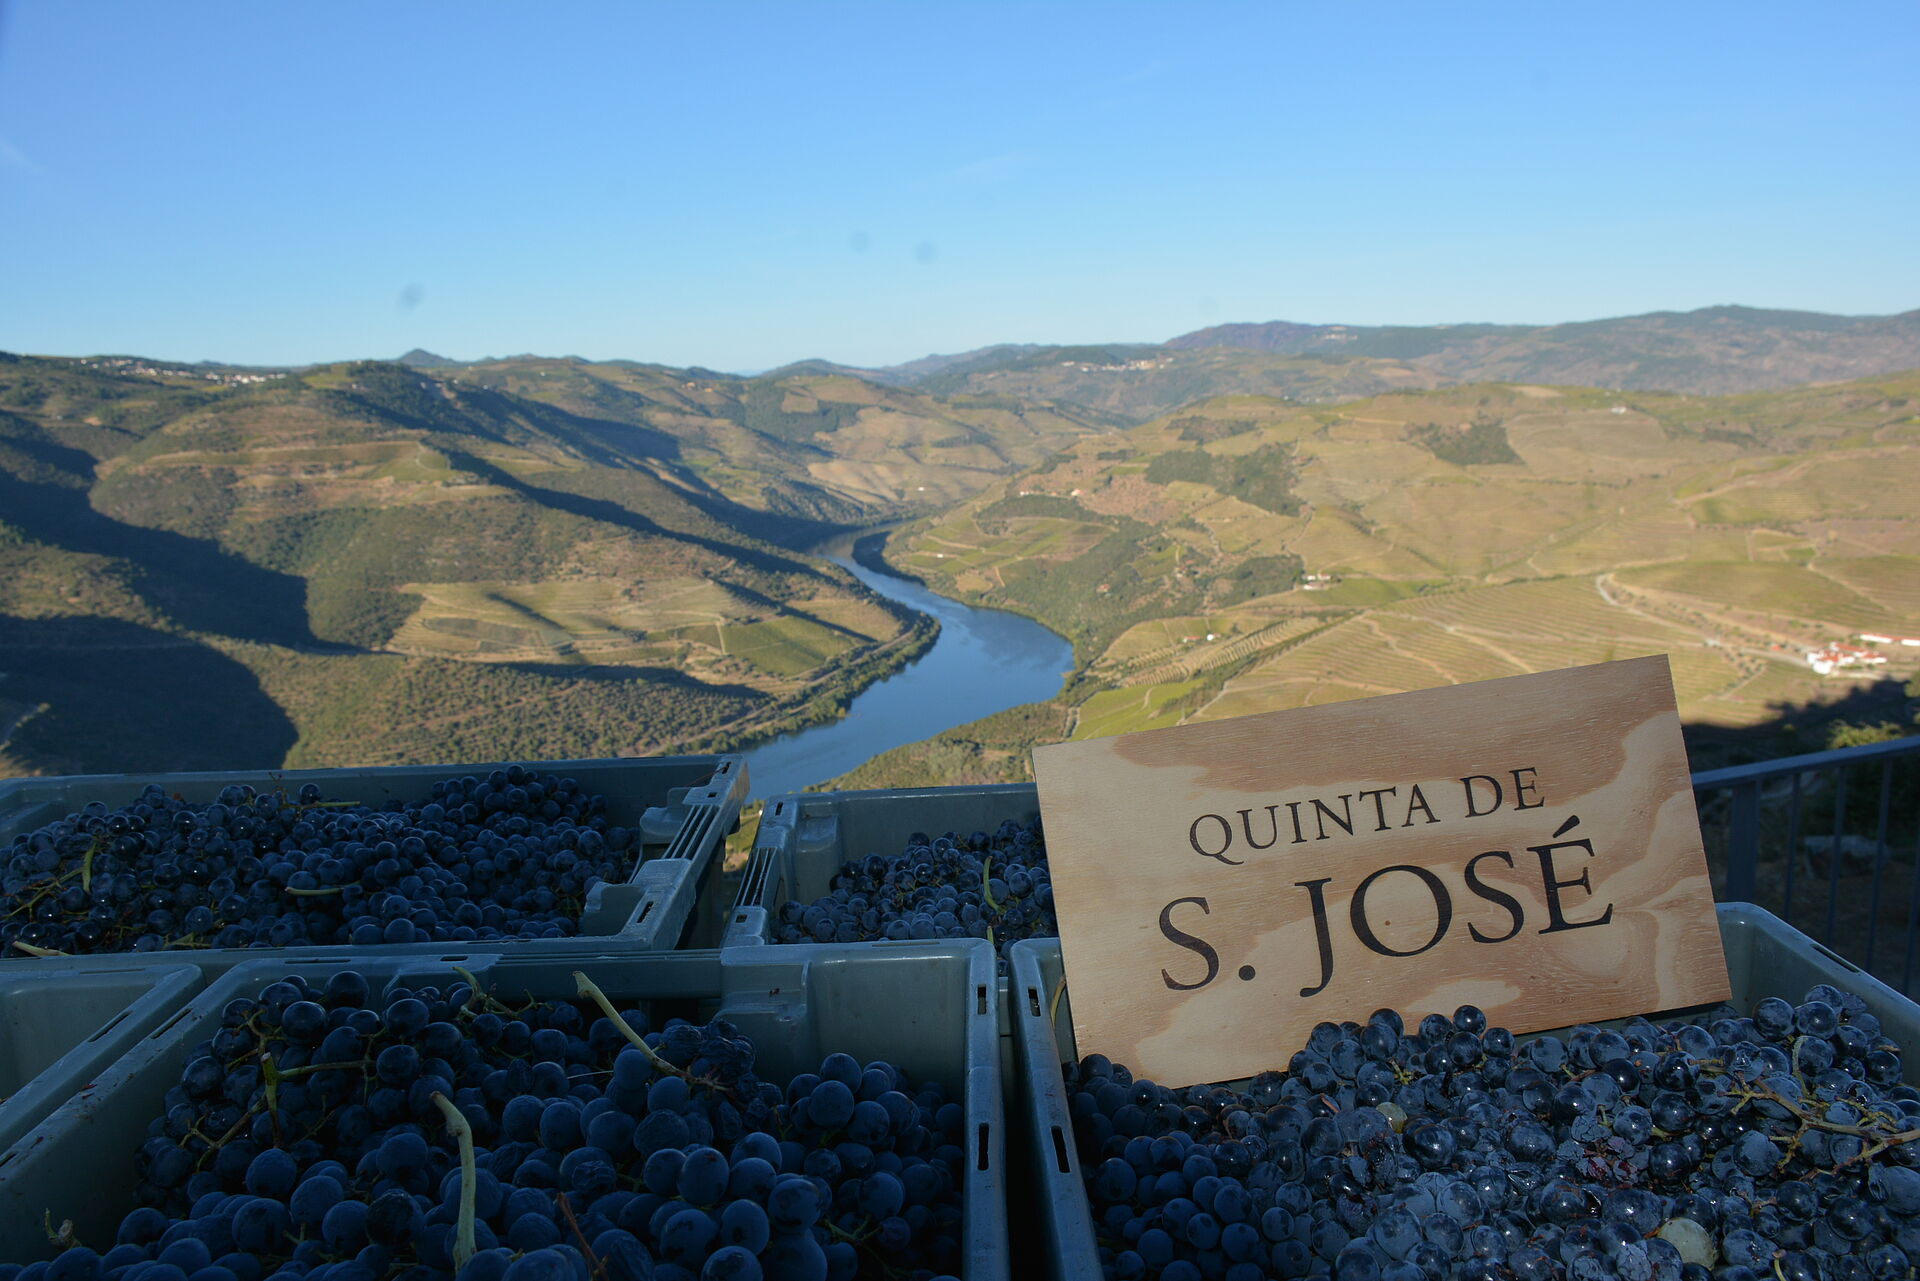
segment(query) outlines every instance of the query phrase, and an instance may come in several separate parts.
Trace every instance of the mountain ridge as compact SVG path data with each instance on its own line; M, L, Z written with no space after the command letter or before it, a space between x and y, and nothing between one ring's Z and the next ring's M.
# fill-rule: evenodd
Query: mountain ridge
M1920 309L1888 315L1855 316L1723 304L1683 312L1669 311L1536 326L1473 324L1418 326L1305 325L1287 321L1221 326L1177 336L1163 345L1176 350L1232 346L1288 354L1327 352L1404 358L1464 381L1507 380L1717 394L1873 376L1912 366L1920 354Z
M1686 311L1664 311L1543 325L1480 323L1375 326L1287 321L1233 322L1180 334L1161 343L995 346L927 358L872 372L875 376L952 394L1052 361L1061 369L1077 362L1076 352L1107 349L1116 365L1161 354L1163 381L1190 374L1198 353L1240 352L1341 365L1370 361L1393 362L1405 368L1396 376L1433 385L1504 381L1718 395L1885 375L1920 365L1920 309L1886 315L1856 316L1723 304ZM1244 361L1234 377L1264 376L1278 391L1312 382L1310 367L1265 366ZM1270 390L1262 387L1220 385L1214 392ZM1375 388L1348 386L1345 390L1370 395ZM1156 413L1174 405L1155 400Z
M1399 392L1327 407L1254 396L1217 397L1069 450L891 538L885 557L945 595L1034 617L1074 641L1077 666L1060 698L999 714L882 756L832 784L858 789L1026 780L1033 745L1661 653L1668 655L1689 740L1711 758L1767 724L1796 739L1786 750L1817 750L1833 717L1867 715L1897 734L1913 713L1896 689L1920 670L1914 649L1888 644L1879 682L1817 674L1805 655L1855 635L1920 636L1920 368L1890 376L1718 398L1501 383Z
M922 511L1039 459L1086 428L1062 417L1039 422L840 378L702 381L690 371L526 358L429 369L396 362L353 362L216 381L199 368L131 358L21 358L0 363L0 726L0 774L475 759L506 755L552 758L714 748L832 717L855 690L917 656L932 641L935 625L874 595L837 566L790 550L835 529ZM258 733L175 735L181 689L229 709ZM893 450L892 463L858 461Z
M550 359L603 368L642 369L722 382L813 376L857 378L881 386L949 393L981 390L968 380L1042 366L1138 360L1152 353L1240 351L1348 364L1360 359L1405 362L1444 382L1514 381L1701 394L1726 394L1888 374L1920 366L1920 308L1897 313L1852 315L1731 303L1544 324L1493 322L1451 322L1421 325L1371 325L1283 320L1226 322L1155 341L993 344L886 365L860 366L815 355L750 375L628 359L590 360L575 356L543 357L533 353L458 361L416 346L390 362L436 372ZM342 361L267 367L98 355L79 359L182 369L291 375Z
M1255 705L1302 675L1275 662L1326 614L1545 576L1600 575L1544 602L1585 614L1605 591L1682 615L1724 584L1842 603L1894 586L1883 605L1845 604L1858 626L1920 628L1920 545L1896 493L1920 443L1920 372L1718 396L1544 385L1548 374L1667 368L1697 380L1742 367L1750 381L1820 362L1893 360L1920 338L1920 312L1866 319L1723 307L1553 327L1449 326L1360 330L1324 352L1153 344L1005 345L912 363L914 380L892 382L819 359L752 376L631 361L525 356L459 362L432 355L276 369L127 357L0 357L0 727L0 774L216 767L280 757L290 765L717 749L832 716L852 692L926 648L929 625L872 599L838 568L794 551L835 530L917 521L891 559L943 591L1040 615L1075 640L1105 701L1066 709L1074 727L1139 727L1138 719ZM175 742L171 691L219 700L257 733ZM1694 682L1725 676L1718 655L1690 654ZM1353 689L1406 685L1407 674L1359 671ZM1429 626L1391 612L1372 621L1399 637ZM1706 550L1744 567L1687 577ZM1189 636L1222 635L1220 655L1184 653ZM1273 342L1322 341L1284 321ZM1698 472L1691 491L1647 468ZM1342 645L1369 654L1371 632L1347 630ZM1267 676L1231 684L1249 654Z

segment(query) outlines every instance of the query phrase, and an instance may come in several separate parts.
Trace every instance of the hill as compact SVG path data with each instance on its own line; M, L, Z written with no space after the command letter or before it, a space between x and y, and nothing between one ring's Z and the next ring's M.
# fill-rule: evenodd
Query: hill
M1883 375L1920 366L1920 311L1885 317L1852 317L1729 306L1546 326L1464 324L1378 327L1285 322L1222 325L1178 336L1166 342L1067 346L1001 345L864 372L873 381L934 392L1041 399L1135 425L1200 400L1226 395L1273 395L1309 403L1333 403L1398 391L1497 381L1721 395Z
M783 550L841 522L877 520L951 501L1092 428L1048 411L981 409L827 376L751 380L530 358L431 368L415 354L411 364L360 362L279 373L169 366L136 358L5 359L0 373L0 773L207 768L265 761L301 765L702 750L832 715L860 685L908 660L931 640L931 625L873 595L837 567Z
M734 520L752 522L751 512L766 516L756 531L773 538L790 536L782 518L831 522L874 521L950 506L993 480L1037 463L1068 442L1108 427L1098 416L1035 398L1018 400L887 387L810 362L794 371L747 377L632 363L520 357L467 364L440 372L451 383L488 389L553 406L614 439L624 440L638 428L660 444L680 470L735 506Z
M1920 310L1892 316L1846 316L1719 305L1684 313L1670 312L1547 326L1480 325L1392 326L1303 325L1286 322L1225 325L1181 335L1164 344L1174 350L1238 348L1284 355L1325 355L1402 360L1451 380L1532 382L1715 395L1879 375L1920 366Z
M395 363L415 368L426 369L438 369L451 367L459 363L420 348L414 348L399 357Z
M1431 346L1374 331L1363 355L1208 346L1005 347L917 363L914 385L889 385L819 361L751 377L643 364L529 356L461 363L429 355L280 370L115 357L0 357L0 774L718 749L833 715L856 688L918 654L932 626L874 597L839 568L793 551L850 526L913 521L887 555L941 591L1037 616L1074 640L1081 669L1057 703L993 717L863 770L862 782L930 781L929 760L958 777L1019 773L1034 737L1102 733L1650 652L1673 653L1684 710L1697 726L1734 732L1791 708L1839 707L1859 685L1813 675L1800 651L1855 633L1920 636L1919 373L1719 396L1450 381L1466 347L1519 353L1539 336L1482 325ZM1830 333L1835 353L1875 326L1837 318L1722 309L1642 320L1641 332ZM1322 339L1285 325L1258 339L1285 347ZM1671 345L1698 369L1705 340ZM1920 651L1894 646L1898 675Z
M1034 400L1074 409L1112 424L1135 425L1186 405L1222 395L1270 395L1306 402L1334 403L1396 390L1436 387L1452 380L1402 361L1327 355L1292 356L1224 347L1184 350L1141 344L1002 348L946 359L944 366L912 377L911 386L946 397L969 396L1019 402ZM870 374L877 380L894 380L896 371L882 370Z
M1079 668L1057 708L1072 735L1095 735L1654 653L1670 653L1684 717L1706 736L1850 698L1856 682L1810 671L1803 652L1860 633L1920 636L1920 372L1879 379L1719 398L1494 383L1390 395L1324 408L1254 397L1217 398L1109 438L1079 442L1058 458L894 537L887 555L941 591L1035 616L1074 640ZM1025 768L1016 716L878 761L848 785L930 782L922 764L962 748L1003 776ZM1890 644L1890 673L1910 676L1920 651Z

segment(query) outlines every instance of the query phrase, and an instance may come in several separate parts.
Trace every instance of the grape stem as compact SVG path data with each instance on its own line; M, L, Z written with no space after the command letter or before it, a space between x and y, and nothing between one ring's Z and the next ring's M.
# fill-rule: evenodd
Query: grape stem
M343 1060L338 1062L311 1064L292 1069L276 1069L276 1080L286 1080L313 1074L317 1072L356 1069L364 1071L366 1064L364 1060Z
M825 1224L829 1232L836 1239L859 1245L864 1243L874 1235L876 1228L870 1218L863 1218L861 1228L856 1231L849 1231L830 1221Z
M461 1012L470 1015L476 1005L483 1005L500 1013L511 1015L515 1012L508 1006L496 1000L484 992L476 976L468 969L459 965L452 965L454 972L469 985L471 991L468 999L461 1008Z
M4 914L0 919L10 918L27 914L50 894L75 876L79 870L75 869L50 877L32 897L24 899Z
M556 1204L574 1237L580 1244L580 1250L588 1262L590 1275L594 1277L606 1277L605 1263L594 1252L585 1237L572 1210L568 1195L562 1191L555 1198Z
M277 1095L279 1082L304 1077L318 1072L356 1068L365 1069L362 1061L346 1061L306 1065L292 1069L280 1069L274 1061L269 1050L263 1047L259 1052L267 1112L275 1137L276 1146L284 1146L278 1111Z
M477 1188L477 1172L472 1130L466 1118L441 1091L436 1091L430 1096L445 1118L449 1133L455 1139L459 1149L461 1168L460 1202L452 1258L456 1273L463 1269L475 1254L475 1211Z
M578 994L593 1001L621 1034L634 1046L663 1074L688 1078L688 1074L673 1065L650 1046L615 1009L602 990L583 971L574 971Z
M70 954L59 950L32 945L16 939L12 941L12 946L26 954L38 957L49 957L66 956Z
M101 849L100 837L96 834L90 840L89 845L82 858L80 870L82 889L91 893L91 872L94 855Z
M989 910L996 912L1000 911L1000 906L993 896L990 887L990 873L992 858L989 854L983 861L982 872L983 899Z
M1883 1127L1863 1126L1830 1121L1801 1107L1772 1089L1757 1085L1737 1090L1743 1105L1756 1099L1774 1103L1802 1122L1802 1134L1808 1128L1872 1139L1873 1143L1854 1156L1842 1160L1835 1168L1870 1160L1881 1152L1920 1139L1920 1128L1890 1133Z
M701 1086L739 1102L741 1097L735 1090L714 1077L697 1075L688 1070L677 1067L662 1056L637 1033L614 1008L609 1000L597 985L581 971L574 971L578 994L591 999L631 1044L640 1050L654 1067L662 1074L679 1077L693 1086Z
M1920 1130L1913 1130L1887 1136L1884 1129L1829 1121L1800 1107L1792 1101L1768 1088L1756 1086L1736 1091L1745 1102L1757 1099L1771 1102L1785 1109L1808 1126L1833 1132L1864 1137L1888 1138L1889 1142L1896 1145L1920 1137Z
M249 1124L258 1111L257 1104L242 1114L219 1140L210 1143L207 1149L202 1152L196 1162L196 1169L204 1169L206 1163L228 1142L236 1138L243 1128Z
M1836 1166L1836 1170L1848 1164L1869 1161L1880 1153L1889 1149L1920 1138L1920 1129L1902 1132L1879 1140L1853 1157L1844 1159Z
M264 1094L267 1107L267 1113L276 1147L285 1147L284 1139L278 1114L277 1096L278 1084L281 1075L268 1050L262 1047L259 1056L261 1062Z

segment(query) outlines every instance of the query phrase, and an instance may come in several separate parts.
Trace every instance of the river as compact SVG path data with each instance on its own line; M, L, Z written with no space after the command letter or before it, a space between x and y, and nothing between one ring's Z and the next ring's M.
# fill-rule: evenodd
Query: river
M877 593L938 620L942 628L934 645L912 664L861 691L841 720L792 733L745 751L752 797L760 798L804 788L842 775L881 753L1008 708L1054 697L1074 663L1070 642L1036 622L1009 612L969 607L907 579L874 570L842 554L828 556Z

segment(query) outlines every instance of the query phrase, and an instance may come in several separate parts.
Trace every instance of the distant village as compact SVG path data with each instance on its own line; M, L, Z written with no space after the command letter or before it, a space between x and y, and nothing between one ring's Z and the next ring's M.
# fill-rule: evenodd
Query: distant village
M136 358L119 357L81 358L77 364L149 377L176 377L197 379L229 385L244 385L262 383L281 376L277 374L167 367L154 365Z
M1824 676L1850 669L1867 669L1884 666L1889 662L1886 655L1869 646L1878 645L1896 645L1920 649L1920 637L1901 637L1865 632L1857 634L1858 644L1836 641L1820 649L1805 651L1805 658L1813 671ZM1846 674L1866 674L1861 671Z
M1060 367L1072 369L1083 372L1151 371L1172 363L1170 359L1141 358L1123 362L1098 364L1083 361L1065 360L1058 362Z

